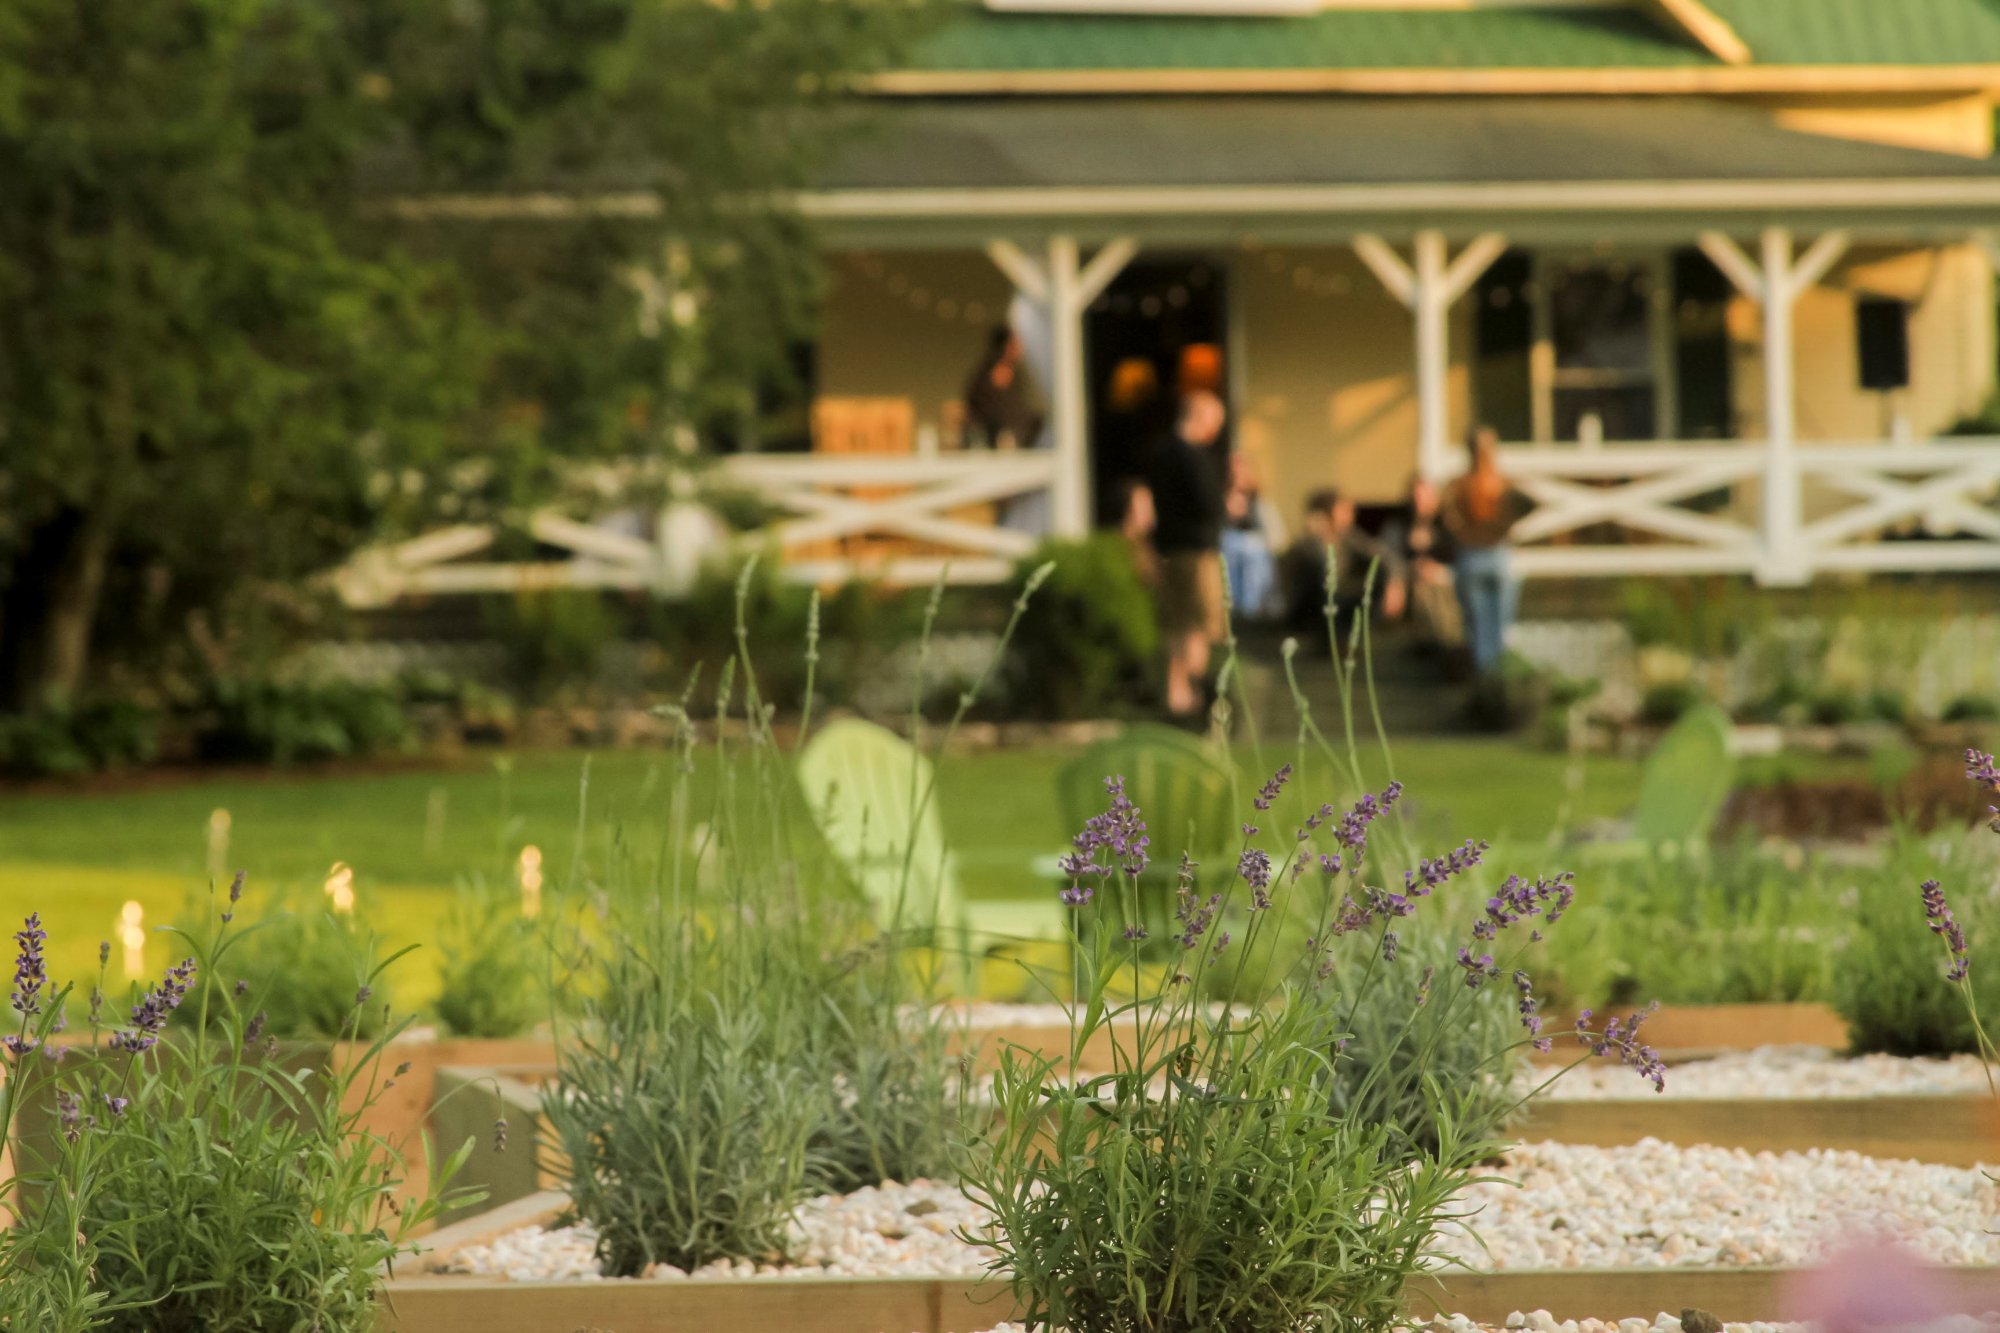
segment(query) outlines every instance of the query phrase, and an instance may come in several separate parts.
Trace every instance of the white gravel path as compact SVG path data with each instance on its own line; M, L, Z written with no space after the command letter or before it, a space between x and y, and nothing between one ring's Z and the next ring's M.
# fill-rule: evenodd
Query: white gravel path
M1972 1264L2000 1262L2000 1238L1990 1233L2000 1209L2000 1191L1977 1170L1873 1159L1847 1152L1757 1153L1710 1147L1677 1147L1649 1139L1628 1147L1602 1148L1544 1144L1524 1145L1510 1155L1502 1173L1512 1182L1475 1185L1465 1197L1469 1227L1485 1245L1461 1236L1449 1244L1454 1253L1476 1267L1506 1269L1799 1265L1814 1262L1828 1245L1863 1230L1888 1231L1933 1263Z
M1771 1046L1670 1066L1663 1095L1639 1084L1628 1070L1608 1061L1589 1061L1568 1072L1544 1094L1552 1098L1583 1100L1649 1098L1659 1095L1697 1099L1774 1098L1834 1098L1880 1096L1988 1095L1989 1089L1981 1062L1971 1055L1945 1059L1913 1059L1880 1055L1845 1058L1825 1048L1809 1046Z
M1469 1219L1445 1237L1445 1248L1475 1267L1505 1269L1798 1265L1814 1262L1829 1244L1864 1229L1895 1234L1929 1261L1951 1264L2000 1263L2000 1191L1976 1170L1873 1159L1842 1152L1770 1153L1666 1145L1650 1139L1629 1147L1599 1148L1537 1143L1516 1149L1501 1172L1511 1183L1476 1184L1463 1200ZM982 1219L954 1185L921 1181L814 1199L802 1208L795 1227L795 1259L791 1264L713 1264L692 1274L663 1268L648 1275L657 1278L961 1275L983 1270L979 1252L952 1234ZM592 1233L582 1226L558 1229L525 1228L458 1252L450 1266L456 1271L520 1280L593 1278Z

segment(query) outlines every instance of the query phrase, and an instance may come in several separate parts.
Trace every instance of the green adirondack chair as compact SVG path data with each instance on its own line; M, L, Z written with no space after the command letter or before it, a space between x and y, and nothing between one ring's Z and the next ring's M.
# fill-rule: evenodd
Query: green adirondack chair
M932 783L932 763L908 741L873 723L842 718L819 729L807 742L797 764L797 776L829 851L855 880L885 927L916 929L936 927L943 938L954 939L970 959L995 947L1022 941L1060 939L1064 926L1060 905L1051 892L1045 901L967 901L962 893L955 859L946 843L940 811L940 796L934 791L920 813L917 808Z
M1140 810L1149 830L1153 863L1141 881L1148 927L1158 931L1170 906L1168 899L1183 850L1199 863L1230 857L1238 839L1239 818L1233 807L1230 769L1208 744L1184 731L1153 725L1137 725L1092 746L1058 772L1058 799L1067 828L1074 831L1106 807L1105 778L1123 776L1127 795ZM1054 874L1053 861L1042 868Z
M1706 847L1717 818L1734 781L1735 761L1730 751L1731 719L1714 703L1703 703L1689 710L1661 736L1644 763L1633 819L1634 840L1647 849L1669 848L1692 854Z
M1714 824L1734 781L1735 761L1729 749L1731 725L1726 712L1712 704L1701 704L1687 712L1657 740L1642 766L1638 796L1629 822L1630 832L1612 839L1579 843L1575 851L1590 860L1615 862L1650 857L1700 857L1706 853Z

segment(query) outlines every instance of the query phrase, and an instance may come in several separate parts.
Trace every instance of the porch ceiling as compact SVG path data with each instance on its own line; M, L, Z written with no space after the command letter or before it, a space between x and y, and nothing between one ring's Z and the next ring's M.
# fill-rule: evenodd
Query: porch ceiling
M935 245L1048 229L1204 242L1245 232L1290 239L1434 226L1464 232L1492 228L1536 238L1684 239L1703 227L1747 232L1764 225L1846 226L1883 239L1922 239L2000 220L2000 163L1787 130L1757 108L1704 98L1342 97L1209 97L909 100L880 105L871 131L824 174L806 204L838 240Z

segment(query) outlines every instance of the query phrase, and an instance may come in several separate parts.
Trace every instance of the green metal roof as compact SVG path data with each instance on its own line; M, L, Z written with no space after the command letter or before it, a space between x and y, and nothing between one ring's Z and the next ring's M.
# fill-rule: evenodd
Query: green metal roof
M2000 62L2000 4L1992 0L1703 0L1709 9L1734 27L1760 64L1803 64L1912 65Z
M1324 69L1663 69L1719 65L1688 35L1640 9L1565 6L1434 9L1331 10L1293 17L997 13L974 4L928 41L906 67L921 71L978 73L1010 71ZM1915 65L2000 63L2000 0L1706 0L1709 9L1734 28L1760 65Z

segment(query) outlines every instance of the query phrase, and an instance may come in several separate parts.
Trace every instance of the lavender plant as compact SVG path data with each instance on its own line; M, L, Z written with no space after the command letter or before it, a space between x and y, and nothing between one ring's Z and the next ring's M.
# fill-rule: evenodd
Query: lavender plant
M507 1038L529 1030L547 1011L544 971L545 943L533 922L520 914L510 897L475 884L462 887L439 935L439 994L434 1007L443 1029L450 1035L475 1038Z
M1965 927L1949 902L1939 881L1934 878L1923 881L1920 891L1924 921L1944 956L1943 975L1956 991L1962 1005L1975 1050L1982 1059L1991 1092L2000 1098L2000 1085L1995 1082L1994 1066L2000 1062L2000 1053L1985 1029L1981 1016L1980 993L1973 980L1972 947ZM1992 754L1969 747L1964 753L1967 779L2000 801L2000 764ZM1989 830L2000 835L2000 805L1989 805L1987 812Z
M428 1187L412 1191L402 1177L401 1152L367 1129L368 1112L398 1075L382 1073L387 1043L400 1024L330 1061L300 1062L266 1034L265 996L247 981L203 987L197 978L233 975L235 947L246 935L231 926L242 877L204 929L174 931L188 952L159 982L135 995L123 1022L111 1021L100 975L87 1018L88 1045L75 1046L47 1080L55 1155L76 1154L86 1169L78 1175L53 1174L38 1188L19 1192L13 1245L41 1255L88 1245L80 1284L96 1301L94 1327L152 1333L291 1328L356 1333L375 1326L377 1293L388 1268L443 1206L472 1201L448 1187L467 1150L433 1165ZM350 1039L389 960L367 968L351 999ZM205 1012L170 1032L169 1021L186 1005Z
M98 1240L81 1228L83 1204L94 1185L92 1145L62 1137L32 1143L19 1133L24 1107L52 1100L62 1048L51 1043L65 1025L64 1007L69 989L52 986L45 967L46 934L38 914L31 914L14 937L18 949L9 1006L16 1016L10 1032L0 1038L0 1153L13 1170L0 1176L0 1196L23 1202L39 1197L71 1227L67 1229L24 1227L0 1229L0 1330L76 1333L103 1326L105 1297L92 1280Z
M1084 960L1084 984L1071 1007L1068 1057L1004 1048L994 1086L1002 1124L964 1165L967 1193L990 1209L993 1269L1009 1281L1029 1326L1083 1333L1387 1328L1403 1315L1403 1286L1431 1265L1433 1240L1474 1171L1501 1146L1472 1129L1467 1091L1435 1076L1443 1036L1488 986L1511 991L1523 1042L1549 1049L1532 980L1517 957L1568 911L1575 893L1570 876L1506 879L1444 964L1420 965L1402 946L1417 914L1478 859L1476 845L1420 861L1396 881L1373 871L1370 834L1402 794L1395 782L1343 809L1325 802L1292 828L1262 829L1293 769L1285 765L1257 792L1230 883L1204 894L1184 856L1176 919L1177 962L1163 986L1146 986L1136 908L1139 878L1153 857L1149 831L1116 777L1106 780L1110 806L1081 831L1064 863L1074 946ZM1288 901L1301 898L1316 927L1297 953L1274 964L1264 991L1239 1008L1218 1010L1198 1002L1203 975L1234 949L1251 950ZM1409 1062L1364 1058L1354 1044L1353 1016L1377 988L1400 997L1405 1032L1424 1031ZM1572 1035L1591 1053L1617 1057L1659 1087L1660 1061L1636 1039L1641 1016L1594 1026L1586 1013ZM1420 1085L1430 1105L1431 1142L1368 1112L1378 1088L1394 1078ZM1103 1030L1112 1048L1109 1072L1079 1071L1081 1051ZM1221 924L1238 898L1249 912L1241 940ZM1114 1000L1114 981L1136 1000Z
M747 569L738 586L738 655L723 666L712 727L689 714L688 699L662 710L676 722L674 763L657 857L647 862L628 852L640 840L621 836L596 876L597 917L573 951L577 1013L560 1017L558 1080L543 1102L552 1153L579 1214L596 1230L600 1267L627 1276L661 1263L686 1270L721 1259L758 1261L784 1255L796 1207L814 1192L933 1175L948 1169L958 1130L959 1079L946 1051L948 1033L930 1000L939 967L936 940L895 920L876 922L820 841L761 697L749 654L744 603L754 575ZM803 735L809 726L818 638L808 630ZM936 867L905 864L910 894L922 893ZM984 681L964 692L949 731L970 707ZM940 600L934 592L926 614L924 645ZM737 682L742 684L741 714L732 713ZM912 791L915 809L934 793Z

